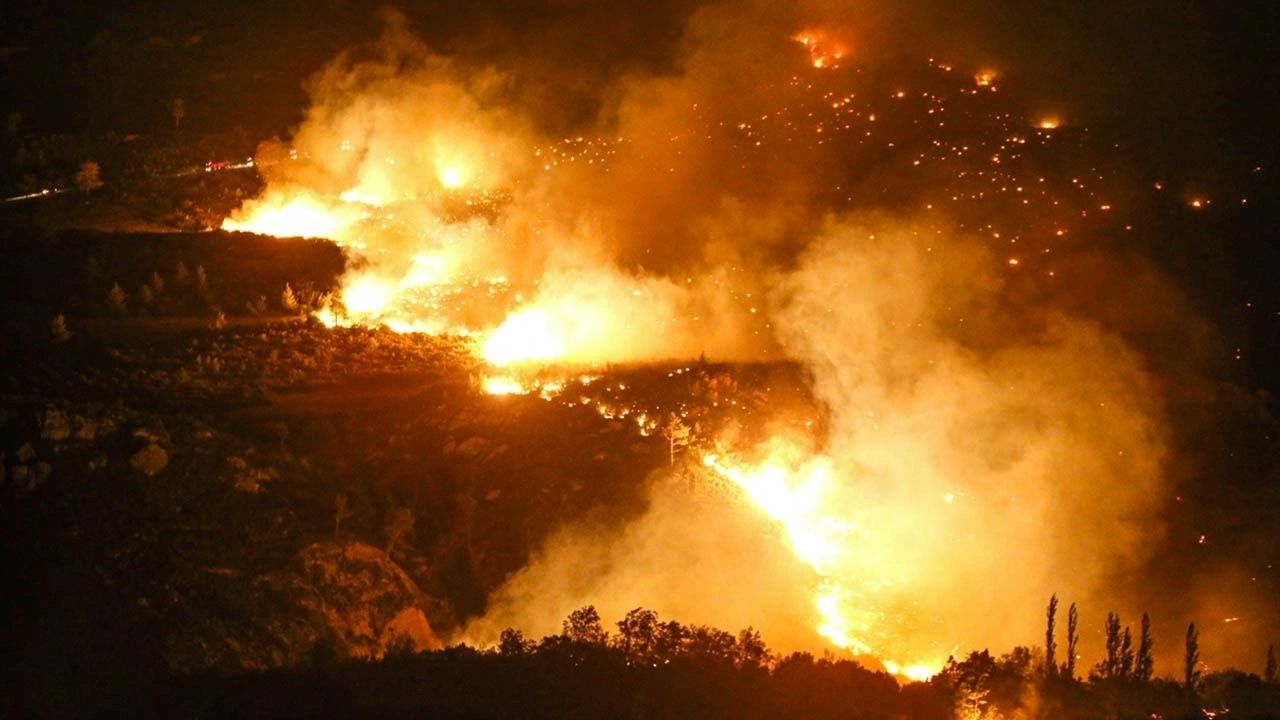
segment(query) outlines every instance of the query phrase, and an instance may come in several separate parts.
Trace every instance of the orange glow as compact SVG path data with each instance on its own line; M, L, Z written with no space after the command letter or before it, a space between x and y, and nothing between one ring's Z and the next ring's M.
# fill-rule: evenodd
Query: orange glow
M455 166L444 166L439 169L438 176L443 187L447 189L455 189L461 187L465 181L464 171L459 167Z
M815 630L834 645L858 654L868 654L883 658L887 653L881 642L884 609L877 605L875 596L894 584L882 559L893 550L874 537L856 507L851 507L833 461L825 456L806 456L792 444L776 439L767 446L765 460L755 464L742 464L712 453L702 458L705 466L740 489L750 504L781 527L795 555L818 575L813 598ZM918 681L931 677L941 668L942 662L899 662L881 659L889 673Z
M372 277L366 277L357 279L346 286L343 291L343 300L346 307L349 312L356 315L374 315L385 309L392 300L395 290L390 284L378 278Z
M562 324L542 310L526 309L514 313L501 325L488 336L482 347L482 355L487 362L499 367L522 363L551 361L562 356L565 350L564 334L566 329Z
M307 193L287 197L282 194L271 195L259 201L247 204L243 210L226 219L222 224L223 230L250 232L281 237L306 237L336 239L342 232L360 219L360 213L350 208L337 212Z
M532 390L513 377L509 376L488 376L482 382L482 388L485 393L492 395L521 395L528 394Z
M892 675L903 677L916 682L924 682L932 678L941 669L941 665L914 664L903 666L891 661L882 661L886 669Z
M465 378L471 393L561 400L580 414L598 413L620 437L654 436L665 464L729 492L736 531L763 533L784 576L763 578L779 588L777 605L758 604L791 642L877 656L894 675L921 681L936 673L953 642L1021 626L1001 604L989 629L955 623L972 587L1003 567L1058 567L1013 552L1051 535L1039 507L1057 501L1059 458L1096 450L1098 461L1079 472L1139 496L1148 486L1125 482L1133 451L1116 461L1111 436L1154 456L1159 423L1146 432L1146 400L1130 399L1124 340L1092 336L1096 322L1065 323L1061 338L1025 340L1015 303L988 302L995 287L1037 288L1071 238L1088 234L1079 209L1100 215L1105 166L1067 189L1035 154L1087 129L1061 125L1072 106L1047 99L1038 111L996 101L1012 89L995 70L934 65L899 76L859 66L877 41L865 29L763 27L790 57L745 89L763 93L719 109L724 74L701 69L739 52L697 54L699 72L626 80L579 137L547 136L548 118L525 116L526 92L509 99L501 71L470 78L470 63L405 63L384 73L332 72L316 109L290 141L302 151L263 170L267 189L234 213L222 227L272 235L326 237L342 248L348 267L315 319L329 327L363 324L455 336L438 345L476 354ZM738 369L716 366L742 359L802 369L811 401L830 413L807 424L823 447L775 441L754 450L741 446L776 426L798 428L787 391L736 391ZM609 386L625 374L601 367L688 359L711 356L686 382L631 394L579 387L578 372L600 370ZM921 167L902 179L900 213L861 213L864 151L869 173ZM1083 553L1128 552L1102 519ZM1061 279L1028 296L1052 304L1073 275L1060 265ZM1011 598L1048 581L1026 572L1003 591ZM682 422L690 434L682 455L663 441ZM971 339L991 337L992 352L970 353ZM1104 390L1076 393L1076 372ZM1134 461L1134 475L1156 483L1157 473ZM723 599L713 597L696 609L724 613ZM731 448L704 455L720 432ZM1181 191L1175 201L1213 208ZM714 563L741 559L716 549ZM531 610L552 615L550 598ZM989 322L974 307L1000 313Z
M847 54L848 48L845 42L829 30L821 29L806 29L791 38L801 44L809 53L811 66L820 69L838 67L840 62Z

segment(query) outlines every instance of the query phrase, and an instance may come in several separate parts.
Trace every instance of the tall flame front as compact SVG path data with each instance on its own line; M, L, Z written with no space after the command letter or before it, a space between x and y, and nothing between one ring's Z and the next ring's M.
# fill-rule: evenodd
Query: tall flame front
M742 463L714 453L704 455L703 464L741 490L751 504L782 527L791 550L818 575L813 598L818 632L835 646L860 655L875 655L891 673L917 680L928 679L941 668L943 657L905 662L882 642L885 638L884 609L876 597L894 585L891 549L879 544L871 529L861 520L859 510L847 501L847 482L841 482L831 459L821 455L805 456L793 445L777 438L765 448L765 458L756 463Z

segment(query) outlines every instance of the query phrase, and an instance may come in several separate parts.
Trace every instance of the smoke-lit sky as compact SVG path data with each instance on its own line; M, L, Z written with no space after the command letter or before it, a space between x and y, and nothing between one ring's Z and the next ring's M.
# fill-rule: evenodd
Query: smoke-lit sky
M632 311L618 297L643 296L648 304L626 317L652 342L619 359L779 353L806 366L833 419L824 462L863 481L829 498L891 539L921 600L924 630L1007 643L995 617L1036 617L1047 589L1153 611L1165 627L1204 614L1206 654L1266 640L1232 635L1223 615L1249 615L1251 632L1275 632L1277 483L1274 408L1280 293L1276 289L1274 144L1270 137L1276 68L1268 46L1280 12L1269 6L1178 2L815 2L635 3L404 3L402 22L363 2L225 3L206 9L31 6L6 10L4 110L21 113L26 131L170 132L172 98L186 99L188 133L207 133L241 125L258 140L279 135L311 155L307 164L268 170L271 192L332 196L436 183L439 159L405 162L420 134L451 133L456 147L503 148L477 185L518 187L499 229L481 223L456 230L473 263L499 269L525 287L538 310L606 304L619 314ZM941 221L923 212L933 186L903 181L894 202L831 198L895 185L870 153L856 167L816 145L759 152L749 165L720 134L687 143L691 117L719 128L805 102L811 86L787 81L804 52L790 37L805 27L829 28L865 73L852 87L862 93L952 62L967 81L974 69L995 68L1012 112L1054 114L1094 156L1049 153L1046 167L1118 198L1136 198L1157 183L1178 188L1175 198L1134 199L1136 233L1063 234L1051 251L1068 283L1029 275L1035 265L963 210ZM494 602L502 620L561 610L545 598L565 592L556 579L600 536L567 530ZM625 136L607 175L570 169L546 179L519 153L577 133ZM925 528L902 513L922 494L1004 495L1025 503L932 517ZM663 557L672 516L655 516L610 540L622 566ZM663 587L664 576L609 572L606 557L597 592ZM383 238L371 266L398 272L422 248ZM974 589L973 580L1004 566L1022 569L1001 595ZM745 308L730 305L748 293L760 300L770 333L758 343ZM352 137L370 159L381 152L401 160L392 170L336 153ZM695 309L703 326L648 326L652 316ZM776 605L794 609L760 588L761 605L734 606L734 619ZM1219 200L1212 213L1191 214L1194 192ZM963 537L951 559L928 550ZM695 553L685 570L715 578ZM424 202L409 210L433 220L438 212ZM1116 140L1100 151L1083 132ZM697 610L694 593L671 607Z

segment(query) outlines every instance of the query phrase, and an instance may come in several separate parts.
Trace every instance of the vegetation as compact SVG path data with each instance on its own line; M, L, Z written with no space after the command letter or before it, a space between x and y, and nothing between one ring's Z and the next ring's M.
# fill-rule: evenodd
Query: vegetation
M169 679L164 692L131 701L123 710L136 717L182 716L198 711L213 716L272 717L352 717L703 718L710 717L915 719L961 718L967 720L1031 717L1076 718L1199 718L1215 712L1235 718L1270 718L1280 713L1280 686L1236 671L1221 671L1204 678L1191 694L1170 680L1097 679L1086 682L1040 672L1034 659L1040 651L1022 646L998 658L983 650L952 661L932 680L906 684L855 661L805 653L773 654L750 627L736 636L716 628L663 621L651 610L637 607L616 623L617 633L607 633L594 606L571 612L561 633L532 642L516 629L504 630L498 647L482 650L463 645L424 653L401 653L380 661L335 663L322 657L302 666L226 678L204 675Z

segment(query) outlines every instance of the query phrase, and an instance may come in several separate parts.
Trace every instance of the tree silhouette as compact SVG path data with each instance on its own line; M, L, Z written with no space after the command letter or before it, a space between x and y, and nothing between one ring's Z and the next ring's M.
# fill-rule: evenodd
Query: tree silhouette
M513 628L506 628L501 632L498 648L499 653L503 655L524 655L530 653L534 648L536 644L531 641L526 639L520 631Z
M662 434L668 440L669 450L669 464L674 466L674 457L677 450L687 447L690 441L691 429L676 413L671 412L662 428Z
M1267 649L1265 669L1264 670L1264 679L1266 683L1277 683L1277 662L1274 644L1269 644Z
M736 640L732 634L714 627L698 625L689 628L684 639L683 650L686 655L701 660L713 660L733 662L736 655Z
M1126 625L1123 630L1119 658L1120 664L1118 676L1123 679L1131 679L1134 675L1135 658L1130 628Z
M628 662L653 662L659 626L658 616L656 612L642 608L635 608L627 613L623 620L616 622L619 629L619 646Z
M1118 614L1109 611L1104 626L1105 650L1106 656L1096 665L1091 673L1091 678L1104 679L1113 679L1121 675L1122 630Z
M1074 679L1077 654L1078 639L1078 611L1076 603L1072 603L1069 609L1068 616L1067 639L1067 657L1063 666L1063 674L1070 679Z
M606 644L608 636L602 625L599 615L593 605L587 605L572 612L563 623L563 633L570 641L588 644L599 645Z
M1188 691L1193 691L1200 680L1201 674L1199 667L1198 629L1193 621L1188 626L1185 641L1184 674L1184 685Z
M1056 645L1055 628L1058 599L1054 593L1049 600L1046 614L1047 622L1046 629L1044 670L1046 675L1053 676L1056 672Z
M1144 682L1148 682L1152 679L1154 667L1152 654L1153 648L1153 640L1151 636L1149 614L1144 612L1142 617L1135 672L1138 680Z
M756 668L765 667L771 662L772 656L763 640L761 634L753 628L749 627L742 630L737 637L735 665L740 668L752 667Z

